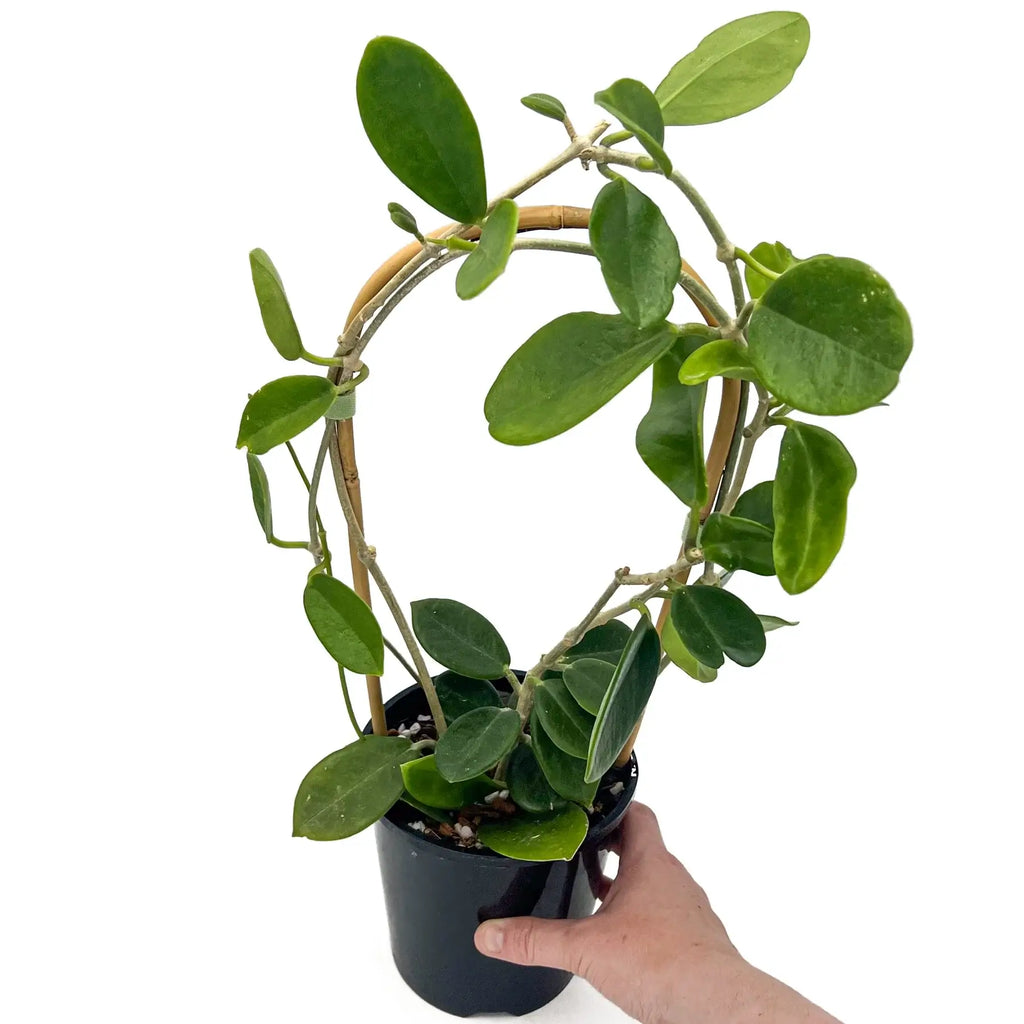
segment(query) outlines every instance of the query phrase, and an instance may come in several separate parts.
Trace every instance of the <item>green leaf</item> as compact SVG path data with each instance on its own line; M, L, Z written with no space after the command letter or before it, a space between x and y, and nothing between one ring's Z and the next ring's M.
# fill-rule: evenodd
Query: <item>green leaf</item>
M706 392L706 385L690 386L682 384L679 379L680 368L691 354L707 343L709 332L696 330L697 325L688 325L673 347L654 364L651 406L638 426L635 441L638 452L649 469L686 505L699 510L707 501L708 495L703 436L703 414Z
M781 401L797 409L816 414L836 415L853 413L874 406L894 389L913 345L909 316L886 281L865 263L848 258L822 257L797 264L770 285L756 306L748 326L749 356L763 384Z
M510 664L510 656L507 646L495 628L484 616L462 603L447 599L425 599L412 603L412 626L416 636L428 654L441 664L459 674L482 680L491 680L502 676Z
M561 750L574 757L585 757L594 723L594 717L579 706L562 678L549 678L541 682L536 689L534 705L546 733Z
M776 569L780 583L789 594L797 594L810 588L824 575L841 547L845 529L848 495L856 479L856 465L840 439L822 428L805 423L789 422L781 445L773 497L774 513L776 522L773 546Z
M459 298L467 300L480 294L504 272L517 233L519 212L517 205L511 199L504 199L497 204L485 221L478 244L462 262L456 277L456 291Z
M462 223L477 223L485 216L487 202L484 163L478 128L466 101L450 76L432 56L414 43L383 35L372 40L366 47L357 75L357 99L362 122L368 138L382 160L401 182L432 207Z
M509 759L506 780L512 801L524 811L534 813L544 813L563 807L566 801L551 786L539 765L536 757L528 745L522 744L514 749Z
M671 604L671 618L680 638L689 651L703 664L716 668L723 666L725 655L741 666L751 666L759 661L765 650L764 630L757 616L737 596L726 590L711 586L692 585L684 587L674 593Z
M642 328L650 327L666 319L673 306L675 288L679 281L681 262L677 241L661 211L654 202L624 178L606 184L596 196L590 220L589 235L608 289L620 312L632 323Z
M525 445L543 441L564 432L594 413L637 377L672 345L677 330L667 322L644 329L637 328L622 316L583 312L563 315L535 332L506 362L486 397L484 410L492 436L506 444Z
M717 677L717 669L704 665L695 658L683 643L670 617L664 624L662 632L662 645L665 652L673 663L693 679L703 683L714 681Z
M720 565L729 570L746 570L762 576L770 576L775 574L772 549L773 541L773 529L755 521L739 517L713 513L707 519L699 542L707 559Z
M596 715L614 675L616 665L608 661L590 658L583 658L575 661L564 669L563 679L566 686L579 705L587 712Z
M294 437L323 417L335 398L335 387L326 377L300 375L281 378L264 385L249 400L243 412L236 443L237 448L247 447L253 454L262 454Z
M436 765L442 776L450 782L461 782L471 779L493 767L514 747L520 734L520 721L518 713L512 709L483 707L466 713L453 722L438 740L435 750Z
M625 78L617 81L607 89L595 94L595 102L619 120L625 129L633 133L644 148L668 177L672 172L672 165L663 148L664 143L665 125L659 100L644 84L634 79Z
M799 622L788 621L776 616L766 615L757 615L766 633L780 628L797 626Z
M529 109L544 116L563 122L567 119L567 112L562 102L555 97L544 93L533 93L521 98L521 103Z
M447 822L450 824L452 820L450 813L444 809L431 807L418 800L406 791L402 795L401 800L419 812L427 818L439 823Z
M288 360L298 360L303 352L303 345L280 277L270 258L264 250L256 248L249 253L251 275L266 333L281 356Z
M335 660L345 668L361 674L380 675L383 671L383 641L380 627L371 609L355 592L338 579L318 573L308 580L302 597L307 617L319 640Z
M246 453L253 503L258 519L267 539L268 543L272 541L273 535L272 510L269 483L266 473L258 457L250 452Z
M413 235L422 242L424 240L415 218L405 207L396 202L389 202L388 209L392 222L401 229Z
M402 737L367 736L331 754L310 769L300 785L295 800L293 820L293 835L316 840L336 840L353 835L382 818L403 793L402 763L416 756L409 741Z
M480 801L498 789L493 780L481 775L455 783L449 782L438 771L434 755L428 755L404 763L401 768L405 790L416 800L428 807L444 810L456 810Z
M746 347L731 339L720 339L701 346L688 357L680 369L678 375L680 383L688 385L696 385L704 383L713 376L720 376L733 379L756 380L758 376L751 363Z
M773 530L775 524L773 506L773 497L774 483L771 479L751 487L741 495L734 506L732 515L757 522Z
M566 753L551 740L541 723L535 706L532 713L530 724L531 748L540 766L553 789L566 799L587 807L592 806L600 781L589 783L585 781L586 760Z
M628 625L620 620L614 619L606 623L592 628L586 632L579 642L570 648L562 659L569 662L582 658L592 658L617 663L632 631Z
M497 822L481 824L477 836L483 845L506 857L520 860L535 861L571 860L586 837L590 820L580 807L571 804L556 812L546 815L516 815Z
M661 654L661 644L657 631L647 616L642 616L623 652L597 714L588 747L585 779L592 782L600 779L613 764L624 747L647 704L657 680Z
M706 36L692 52L676 63L655 91L667 125L692 125L716 122L736 116L764 104L788 85L806 53L810 35L809 24L801 15L789 12L767 12L738 19L723 26Z
M777 241L774 243L760 242L750 251L750 255L766 268L781 274L799 261L783 243ZM744 275L751 299L757 299L762 296L771 282L770 280L750 267L744 266Z
M446 719L449 724L469 711L482 707L499 707L503 706L500 694L491 682L461 675L447 670L434 678L434 685Z

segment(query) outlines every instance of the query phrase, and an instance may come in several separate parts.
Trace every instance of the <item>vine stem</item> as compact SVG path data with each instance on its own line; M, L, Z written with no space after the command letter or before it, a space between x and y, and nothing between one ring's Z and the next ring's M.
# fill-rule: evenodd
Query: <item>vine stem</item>
M722 512L727 515L732 512L741 493L755 445L759 439L772 424L769 418L769 411L772 401L771 396L762 385L757 384L758 406L750 425L744 429L742 445L736 465L735 474L721 508Z
M364 738L364 734L357 720L351 700L344 669L339 663L338 668L342 691L348 716L357 736L360 740Z
M419 684L419 677L413 668L393 643L384 635L383 640L385 646L390 652L399 662L416 683Z

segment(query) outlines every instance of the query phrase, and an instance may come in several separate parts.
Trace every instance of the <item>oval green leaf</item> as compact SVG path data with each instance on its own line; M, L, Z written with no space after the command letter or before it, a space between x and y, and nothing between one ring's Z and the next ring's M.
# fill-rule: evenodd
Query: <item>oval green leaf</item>
M727 656L737 664L749 667L758 662L765 652L764 630L756 614L750 610L742 600L727 590L711 586L692 585L683 587L673 595L671 606L672 621L683 643L700 663L719 669Z
M395 37L381 36L370 41L366 48L357 73L357 98L360 116L368 138L382 160L401 182L432 207L462 223L477 223L484 217L487 205L484 163L478 128L465 99L447 72L431 55L415 44Z
M268 478L260 460L250 450L246 453L253 503L259 521L269 544L273 537L272 509Z
M805 423L789 422L781 445L773 497L774 513L776 524L773 544L775 565L780 584L789 594L797 594L810 588L824 575L840 549L845 531L848 495L856 479L856 465L840 439L822 428Z
M783 243L778 241L774 243L760 242L749 252L765 268L781 274L799 261ZM744 266L744 275L751 299L758 299L764 294L771 282L768 278L748 266Z
M732 514L736 516L757 522L773 530L775 524L773 506L773 498L774 482L770 480L758 484L750 488L741 495L734 506Z
M520 734L520 721L518 713L511 709L483 707L469 712L454 721L438 740L435 750L435 763L442 776L450 782L462 782L473 778L493 767L514 747Z
M738 19L723 26L706 36L693 51L676 63L655 91L666 125L692 125L716 122L736 116L764 104L788 85L806 53L810 36L809 26L804 16L791 12L767 12Z
M564 670L563 679L566 686L579 705L586 711L594 715L598 713L604 697L613 678L615 670L615 664L607 661L590 658L583 658L575 661Z
M731 339L722 339L709 342L694 351L686 360L680 369L678 375L680 383L688 385L696 385L704 383L712 377L719 376L735 379L756 380L757 376L748 354L746 347Z
M509 358L486 396L484 410L492 436L504 443L514 445L532 444L561 434L594 413L637 377L672 345L677 333L673 326L665 322L646 329L637 328L622 316L585 312L563 315L540 329Z
M562 678L554 677L542 681L537 687L535 695L535 708L546 733L559 748L571 756L580 758L586 756L595 719L577 703Z
M556 812L546 815L516 815L497 822L482 824L478 831L478 839L486 847L506 857L527 861L571 860L586 837L589 826L587 814L579 807L571 804Z
M392 222L401 229L415 236L418 240L423 241L423 236L419 229L415 217L403 206L395 202L388 203L388 209Z
M566 801L552 788L540 767L531 747L522 743L514 749L509 759L506 779L511 799L521 809L530 813L546 813L564 806Z
M763 384L781 401L799 410L822 415L849 414L874 406L894 389L913 345L909 316L888 283L868 265L850 258L822 257L797 264L770 285L756 306L748 326L749 356Z
M446 671L434 678L434 685L446 720L449 724L466 713L480 707L499 707L503 706L500 694L491 682L461 675L451 671Z
M564 798L587 807L592 806L599 784L599 780L592 783L585 782L586 760L566 753L551 740L541 723L535 707L531 715L530 727L531 741L530 747L552 788Z
M616 305L626 319L641 328L650 327L666 319L673 306L675 288L679 280L681 263L678 243L661 211L653 201L624 178L606 184L596 196L590 220L589 235L607 286Z
M659 101L647 86L637 80L625 78L617 81L607 89L595 94L595 102L619 120L625 129L634 134L640 143L667 176L672 174L672 164L664 150L665 123Z
M586 632L579 642L570 648L563 657L567 663L582 658L592 658L617 663L632 631L628 625L620 620L614 619L606 623L592 628Z
M504 199L497 204L485 221L478 244L462 262L456 277L456 291L459 298L467 300L479 295L505 270L517 232L519 212L518 206L511 199Z
M311 769L300 785L295 800L293 816L293 835L316 840L336 840L353 835L382 818L403 793L402 762L417 756L407 739L400 737L368 736L330 754Z
M756 521L714 512L707 519L699 542L707 559L729 570L746 570L762 576L775 575L773 555L773 530Z
M661 654L661 646L659 634L647 616L642 616L623 652L597 714L587 753L586 780L592 782L600 779L614 763L630 736L646 706L658 677Z
M266 333L281 356L288 360L298 360L303 352L303 345L280 277L270 258L264 250L256 248L249 253L251 275Z
M303 595L303 603L307 617L319 640L335 660L345 668L361 674L380 675L383 671L383 640L380 627L371 609L353 590L336 578L317 573L308 580Z
M544 93L533 93L521 98L521 103L529 109L544 116L560 121L566 121L567 113L563 103L555 97Z
M680 382L679 375L681 367L691 355L707 343L710 332L696 331L697 325L688 326L673 347L654 364L651 406L638 426L635 440L637 451L650 470L687 506L699 509L707 502L708 494L703 435L703 414L707 385L688 386Z
M714 681L717 677L717 670L699 662L684 645L670 617L664 623L662 634L662 645L665 652L673 663L693 679L703 683Z
M459 674L482 680L491 680L502 676L510 664L510 656L507 646L495 628L484 616L462 603L447 599L425 599L412 603L412 626L417 638L429 655L441 664Z
M296 436L324 416L335 398L335 387L326 377L302 375L279 378L263 386L250 398L243 411L236 444L238 448L247 447L253 454L262 454Z
M453 783L444 778L438 770L434 754L402 763L401 770L405 789L410 796L427 807L445 810L456 810L481 801L499 788L487 776L477 776L464 781Z

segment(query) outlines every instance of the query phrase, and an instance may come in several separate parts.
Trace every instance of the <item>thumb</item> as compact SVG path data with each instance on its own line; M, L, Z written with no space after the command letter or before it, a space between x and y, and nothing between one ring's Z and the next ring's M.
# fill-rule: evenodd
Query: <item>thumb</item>
M571 933L573 922L532 917L517 917L487 921L477 928L474 939L476 947L483 955L521 965L551 967L575 972L579 957L574 953Z

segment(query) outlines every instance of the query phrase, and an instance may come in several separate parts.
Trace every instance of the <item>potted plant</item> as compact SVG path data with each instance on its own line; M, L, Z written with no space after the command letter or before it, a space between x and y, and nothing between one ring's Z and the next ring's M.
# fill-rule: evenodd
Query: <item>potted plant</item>
M307 352L275 266L261 249L250 254L252 276L266 333L284 359L324 366L325 373L277 378L249 396L236 443L247 452L254 506L268 542L312 554L302 605L315 635L337 663L354 738L318 762L301 782L294 805L294 834L317 840L343 839L375 823L396 961L404 977L424 998L454 1013L532 1010L560 992L568 975L484 960L472 946L478 920L517 913L583 916L595 906L591 880L601 867L600 844L624 813L636 782L634 743L652 688L670 665L705 683L727 662L750 668L765 654L767 632L794 624L753 610L727 586L742 572L776 577L786 594L800 594L823 577L840 548L856 465L837 435L802 416L844 416L877 406L891 393L912 347L909 317L887 282L863 261L829 254L799 259L780 241L739 248L676 165L665 128L721 121L762 105L788 84L806 52L810 29L798 13L770 12L739 19L713 32L669 70L654 91L634 79L617 79L594 96L608 118L578 133L559 99L539 92L522 99L529 109L563 124L569 143L525 180L489 195L476 122L455 83L433 57L411 42L384 36L369 42L357 73L357 97L363 126L386 167L429 207L455 222L428 235L407 208L390 204L391 220L414 237L363 286L333 355ZM364 533L353 429L357 393L367 380L366 348L397 305L436 272L452 263L458 299L472 300L505 271L513 254L530 248L593 256L610 293L609 312L568 311L516 344L482 404L488 428L498 443L530 446L569 430L642 376L651 391L650 407L635 429L638 456L681 502L682 546L649 572L618 568L588 610L567 615L571 628L537 625L558 638L534 666L519 670L497 627L457 599L419 595L407 612ZM682 257L674 234L651 194L673 186L683 193L709 230L709 251L727 268L732 295L719 299ZM308 494L307 538L282 542L274 532L268 478L258 456L286 445ZM521 206L518 199L555 170L575 162L603 178L591 209ZM324 472L330 473L348 529L352 586L340 580L318 508ZM768 438L779 439L774 478L748 482L751 453ZM415 684L384 703L380 686L386 648ZM347 672L366 675L372 724L362 728L350 699ZM308 476L291 440L318 423L323 433ZM705 444L704 403L711 379L722 382L718 421ZM389 638L371 609L371 577L407 652ZM693 302L701 320L680 318L676 297ZM585 228L586 241L533 233ZM445 668L432 675L425 654Z

